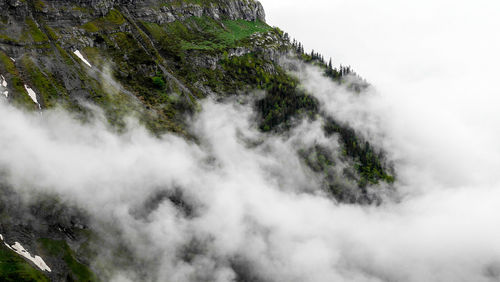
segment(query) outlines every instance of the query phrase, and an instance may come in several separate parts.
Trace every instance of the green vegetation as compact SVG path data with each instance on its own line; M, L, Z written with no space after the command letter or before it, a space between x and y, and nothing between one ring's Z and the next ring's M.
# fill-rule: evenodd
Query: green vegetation
M218 51L229 48L236 47L239 41L246 38L255 33L268 31L272 29L265 23L260 21L226 20L220 22L208 17L192 17L184 21L177 21L160 26L159 24L143 22L142 24L155 40L159 42L162 49L168 54L180 57L180 52L188 50L195 50Z
M41 0L35 0L34 2L34 6L37 11L42 11L47 7L46 3Z
M11 44L18 43L18 40L15 39L3 34L0 34L0 40L5 42L6 43Z
M111 9L108 14L107 14L103 17L97 19L93 21L88 22L83 25L82 28L89 32L97 32L101 30L110 30L108 31L114 30L121 25L125 23L125 19L121 13L117 10L115 9Z
M126 58L122 59L122 61L134 66L120 66L124 68L136 67L141 64L148 65L154 65L155 63L152 59L150 55L145 52L131 33L122 32L118 32L113 34L108 37L111 41L113 45L108 46L110 51L114 52L116 57L119 56L121 51L125 54L121 54L121 56L126 55ZM114 46L117 45L117 48Z
M390 173L388 168L383 165L383 157L382 153L376 153L367 141L362 141L352 128L346 125L340 125L331 118L327 118L324 128L327 135L339 134L345 157L348 157L355 161L354 167L360 176L358 181L358 185L363 188L369 184L378 184L381 180L392 184L394 181L394 176ZM340 84L348 83L346 86L355 93L359 93L369 85L361 78L349 67L340 66L339 68L334 68L332 64L332 59L327 63L322 55L312 50L310 54L306 53L303 46L300 42L293 40L290 44L298 56L303 62L316 65L323 69L325 76ZM352 76L356 79L346 80L346 76ZM287 33L283 37L288 38Z
M353 129L345 125L343 126L340 125L332 119L328 119L324 127L326 133L330 135L335 133L339 134L342 143L344 148L344 154L355 160L355 169L357 170L361 177L359 184L362 188L368 184L376 184L380 181L384 181L388 183L394 182L394 176L389 173L382 163L383 155L374 151L368 142L362 142Z
M331 57L328 63L327 63L322 55L312 50L310 54L306 53L302 44L296 40L290 41L288 34L285 33L284 36L290 43L296 54L298 55L299 59L306 63L315 65L323 69L325 76L340 84L345 84L347 88L356 93L360 93L362 90L366 89L369 85L367 82L353 71L350 66L341 66L337 68L333 66ZM347 77L355 78L353 79L347 79Z
M349 182L354 181L354 177L344 174L341 178L338 174L335 161L333 157L335 153L323 146L319 145L315 145L309 148L299 150L299 155L301 156L305 163L312 171L317 173L322 180L322 186L338 200L344 202L354 202L358 199L348 191L349 187L345 187Z
M30 78L32 85L38 92L41 96L45 107L49 108L54 106L58 103L60 103L69 98L65 88L57 82L55 78L49 72L43 73L34 63L29 57L25 56L19 61L22 65L24 70L26 71Z
M57 31L55 31L47 25L45 23L43 26L48 35L51 40L58 40L59 38L59 37L56 32Z
M90 32L98 32L99 30L98 25L97 27L96 23L92 22L88 22L81 26L87 31Z
M84 282L93 281L98 281L94 273L85 265L77 261L74 253L64 240L39 239L39 243L43 250L47 252L51 256L60 258L64 261L71 272L71 281L86 281Z
M263 132L285 130L290 128L293 123L293 119L305 115L313 119L318 111L318 102L298 87L298 81L285 72L281 67L264 59L254 54L247 54L239 57L235 56L222 60L221 63L226 75L223 82L228 85L234 84L231 88L226 90L234 93L247 87L266 90L266 95L263 99L256 101L256 107L259 113L260 118L259 127ZM269 72L270 67L275 72Z
M3 242L0 246L0 281L10 281L14 282L21 281L50 281L43 273L43 272L37 269L20 256L11 250L4 246Z
M263 132L279 132L290 129L294 124L294 119L303 116L313 119L319 114L319 106L317 100L303 91L299 86L298 81L278 66L253 53L238 57L234 56L230 58L227 57L220 62L225 74L217 77L222 79L223 89L235 93L239 90L250 90L254 88L266 90L266 96L255 103L260 117L259 126ZM368 142L361 143L353 130L346 126L341 126L329 118L324 130L329 134L338 133L341 137L341 141L347 156L355 161L355 169L361 177L357 184L362 188L368 184L376 184L380 181L392 183L395 179L382 164L383 155L375 153ZM327 151L316 148L314 153L317 158L315 162L309 161L308 165L314 170L326 170L335 164ZM333 175L329 175L327 179L334 179Z
M115 9L111 9L108 14L104 16L104 20L108 23L111 23L117 25L123 25L121 24L125 23L125 19L121 13Z
M9 73L13 75L19 74L18 73L13 61L2 51L0 51L0 58L1 66L3 66L4 70Z
M136 96L143 105L151 111L141 112L141 119L147 127L157 132L163 132L167 130L177 132L183 132L184 114L193 112L196 106L196 102L193 97L204 97L199 89L192 85L201 78L209 77L210 83L222 85L216 82L221 71L196 67L188 61L193 57L204 56L198 52L208 55L220 54L226 50L243 44L243 40L256 33L271 30L265 23L259 21L251 22L240 20L232 21L228 20L219 21L206 17L191 17L184 21L177 21L161 25L154 23L141 22L138 27L134 22L128 23L135 28L134 32L117 32L118 26L126 22L123 16L118 10L112 10L106 16L86 23L82 27L88 31L95 34L95 41L100 44L106 44L104 50L100 48L86 48L94 50L84 50L91 61L97 58L112 59L114 77ZM110 112L116 113L121 110L115 108L112 101L119 97L109 97L98 90L90 97ZM169 70L182 84L188 87L192 97L178 87L178 83L173 81L160 70L158 64L168 65ZM109 118L119 124L119 115L114 114ZM148 37L152 38L159 51L151 44ZM205 85L208 81L199 81Z
M182 6L188 4L195 4L203 7L207 7L213 5L213 4L226 5L226 3L218 0L171 0L167 3L162 4L165 6ZM256 3L255 2L254 0L248 0L248 2L252 3Z
M34 109L34 104L30 97L28 96L24 87L24 83L20 76L20 74L13 62L4 52L0 51L0 71L9 73L10 79L9 86L13 88L14 91L9 92L9 98L14 104L23 108L30 109ZM8 78L8 76L5 77Z
M88 7L84 7L73 5L71 9L75 11L77 11L87 14L91 13L92 10Z
M266 23L259 21L232 20L224 20L223 23L226 29L225 33L222 31L217 35L228 43L233 44L238 41L248 37L256 33L262 32L266 32L272 29Z
M29 35L33 41L37 43L44 42L48 41L48 37L41 31L33 19L29 18L28 17L25 21L28 29L23 32L22 40L26 40Z
M156 62L152 56L146 50L132 33L126 32L118 32L111 34L100 32L95 37L96 42L103 43L107 47L103 48L88 47L83 50L91 62L102 64L104 62L111 60L113 64L113 76L128 91L132 92L147 110L139 106L135 98L124 93L119 89L105 81L97 82L91 79L87 86L92 89L91 99L104 109L109 122L118 128L124 127L123 117L134 113L138 114L138 118L144 123L146 127L159 134L168 130L173 132L184 133L182 126L183 122L181 115L190 108L183 99L173 98L169 93L175 92L180 93L172 84L163 77ZM89 82L88 77L81 79Z
M158 44L161 54L172 61L177 74L185 80L188 85L199 82L220 93L237 93L254 89L266 90L268 95L257 103L260 115L260 128L264 131L272 131L284 129L291 127L295 117L306 115L313 118L317 111L317 101L300 89L296 80L290 76L276 64L265 58L260 54L252 53L241 56L228 56L227 49L243 46L250 47L251 42L246 39L257 33L269 32L274 30L265 23L258 21L230 20L217 21L208 17L192 17L184 21L177 21L161 26L157 24L143 22L142 25ZM219 62L216 68L207 68L193 67L188 61L187 54L198 56L222 54L223 59ZM273 73L269 72L269 68L277 71Z
M327 148L317 145L311 148L300 150L299 153L304 159L306 163L313 171L317 172L321 172L327 175L330 173L330 169L335 166L335 162L332 157L332 153Z
M274 130L277 128L283 128L287 129L291 127L293 122L293 119L304 115L314 118L318 110L318 104L316 100L302 91L290 80L276 81L275 82L273 77L272 84L267 90L267 94L264 99L258 101L256 105L261 117L260 128L263 132Z
M156 76L152 78L152 81L155 87L156 88L160 90L162 90L164 89L166 84L165 83L165 82L162 77L158 76Z
M74 65L74 61L72 60L70 56L60 45L56 43L55 45L57 50L63 59L66 65L67 64L68 66L72 66Z

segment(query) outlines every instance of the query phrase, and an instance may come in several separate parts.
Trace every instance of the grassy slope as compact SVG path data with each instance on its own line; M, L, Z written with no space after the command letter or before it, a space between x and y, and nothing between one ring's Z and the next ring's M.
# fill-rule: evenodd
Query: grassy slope
M168 4L170 6L179 6L193 4L199 5L203 7L207 7L214 4L214 3L225 4L225 2L224 1L214 0L170 0ZM253 0L247 0L247 2L251 3L255 3L255 1Z
M38 241L42 248L45 252L53 257L61 258L66 264L70 271L72 281L79 281L83 282L92 281L98 281L96 277L89 268L85 265L77 261L76 257L74 253L70 248L65 241L61 240L55 240L43 238Z
M178 48L172 51L179 52L190 50L219 51L240 46L239 41L259 32L265 32L273 29L265 23L260 21L229 20L217 21L208 17L192 17L183 22L178 21L161 25L155 23L141 22L144 26L157 42L164 46L160 46L166 49ZM180 56L182 54L175 54Z
M26 261L20 256L8 248L2 243L0 246L0 275L1 281L43 281L50 281L43 273L43 272L37 269Z

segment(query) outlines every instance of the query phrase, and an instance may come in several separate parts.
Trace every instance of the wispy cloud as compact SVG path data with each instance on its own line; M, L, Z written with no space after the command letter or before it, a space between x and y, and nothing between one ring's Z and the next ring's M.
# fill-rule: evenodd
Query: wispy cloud
M66 201L84 208L98 222L108 223L120 230L120 239L130 248L135 259L142 262L140 270L125 268L114 276L115 280L204 281L232 281L239 275L264 281L492 281L500 278L500 227L495 225L500 198L496 175L498 151L480 136L466 134L458 141L447 136L432 138L424 134L438 132L442 122L408 114L405 103L389 102L375 91L356 96L323 77L317 69L305 67L297 73L306 89L321 101L323 110L340 121L349 122L356 130L387 150L395 161L399 178L394 187L405 196L398 202L387 201L380 206L339 205L321 189L319 178L304 165L298 153L299 149L317 144L338 150L337 137L327 138L321 128L321 120L302 123L287 136L265 135L257 130L251 105L231 102L217 103L209 99L203 102L201 112L192 120L191 129L199 137L196 143L168 134L157 139L132 119L124 133L115 133L100 116L83 124L63 110L47 110L42 116L22 111L0 102L0 166L6 173L8 182L20 193L31 195L33 191L56 193ZM450 123L453 132L459 132L464 124ZM104 251L107 247L103 244L102 258L115 259Z

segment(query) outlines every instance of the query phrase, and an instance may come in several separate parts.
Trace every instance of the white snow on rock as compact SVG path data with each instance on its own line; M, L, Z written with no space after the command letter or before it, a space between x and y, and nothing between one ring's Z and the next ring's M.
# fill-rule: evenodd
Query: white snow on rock
M18 242L15 242L15 244L11 246L4 242L4 243L7 247L15 252L20 255L31 261L39 268L43 271L51 272L51 270L40 256L36 256L36 254L33 258L30 253L26 251L22 245ZM4 241L4 237L0 234L0 241Z
M13 250L20 255L31 261L39 268L43 271L51 272L51 269L46 264L40 256L36 256L32 257L30 253L26 251L22 245L18 242L15 242L15 244L11 246Z
M8 85L6 80L4 76L2 75L0 75L0 90L2 94L6 97L8 97L8 91L6 89L7 85Z
M12 250L12 249L8 244L4 242L4 245L10 249ZM0 233L0 238L2 242L4 239L2 235Z
M39 102L38 104L36 93L29 87L25 84L24 86L30 97L34 102L35 103L38 105L39 109L41 108Z
M80 52L81 51L77 50L73 52L75 53L74 54L79 58L86 64L90 67L92 67L90 63L86 60Z

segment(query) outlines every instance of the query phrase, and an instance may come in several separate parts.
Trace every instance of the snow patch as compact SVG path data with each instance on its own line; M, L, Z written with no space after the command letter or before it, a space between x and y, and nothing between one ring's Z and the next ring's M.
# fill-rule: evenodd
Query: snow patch
M86 60L80 52L81 51L77 50L73 52L75 53L74 54L79 58L86 64L90 67L92 67L90 63Z
M6 89L7 85L8 85L6 80L4 76L2 75L0 75L0 92L6 97L8 97L8 91Z
M38 104L36 93L29 87L25 84L24 86L30 97L34 102L35 103L38 105L39 109L41 109L39 102Z
M43 271L51 272L50 266L49 268L44 261L40 256L36 256L32 257L30 253L26 251L22 245L18 242L15 242L11 249L12 249L17 253L22 256L31 261L39 268Z
M19 242L15 242L15 244L11 246L10 246L5 242L4 242L5 246L12 250L18 254L33 262L35 265L43 271L51 272L51 270L40 256L35 255L33 258L30 253L24 249L24 248ZM4 241L4 237L0 234L0 241Z

